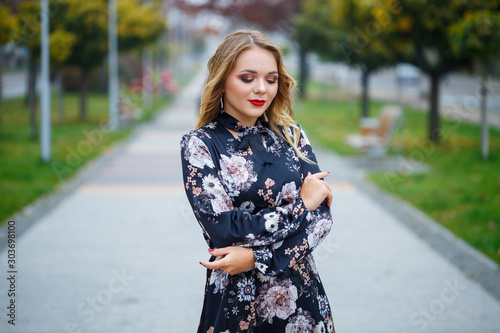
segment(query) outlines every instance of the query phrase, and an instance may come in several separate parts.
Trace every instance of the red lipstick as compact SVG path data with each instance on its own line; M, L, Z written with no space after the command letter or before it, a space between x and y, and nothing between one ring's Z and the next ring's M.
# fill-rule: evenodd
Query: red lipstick
M265 100L261 100L256 99L252 100L249 100L250 103L256 106L260 106L259 107L264 105L266 101Z

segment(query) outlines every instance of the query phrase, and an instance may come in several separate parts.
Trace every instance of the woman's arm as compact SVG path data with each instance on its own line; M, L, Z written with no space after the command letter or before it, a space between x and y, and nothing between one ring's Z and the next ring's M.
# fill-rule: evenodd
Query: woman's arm
M320 172L315 155L305 134L301 130L300 148L304 155L315 163L308 163L301 160L301 169L304 179L300 192L303 202L312 211L307 213L307 223L303 224L308 228L304 228L282 241L253 247L253 254L247 249L241 249L230 247L214 250L213 255L219 256L215 262L199 262L209 269L223 269L231 274L235 274L255 267L265 274L270 275L278 275L313 251L329 233L333 223L329 208L332 202L332 193L325 182L320 179L328 174Z
M217 249L209 249L209 253L218 258L214 261L208 262L200 262L200 264L209 269L219 269L227 271L230 274L237 274L255 267L255 253L260 260L258 263L258 268L265 272L267 267L271 267L270 273L279 272L283 271L291 263L292 259L288 256L283 257L281 253L273 256L272 249L276 248L276 242L271 246L261 246L253 248L239 247L228 247ZM308 208L316 210L319 210L318 206L323 202L329 207L331 203L331 191L326 189L325 184L319 178L326 175L326 173L318 173L313 175L309 174L303 184L300 194L304 201L309 203ZM288 238L281 242L286 245L296 243L300 239L301 232ZM300 257L293 260L297 261L310 252L314 247L312 244L303 250L294 254ZM311 222L313 234L311 240L316 241L318 235L314 233L317 222ZM280 258L291 259L286 261L280 260L274 263L272 261ZM310 220L313 214L309 213L308 217ZM305 232L311 228L309 224ZM320 235L321 239L317 242L322 241L323 235ZM312 243L305 239L305 243Z
M195 133L185 134L181 142L181 155L184 181L186 193L194 213L204 232L214 247L221 248L235 245L250 246L266 245L281 241L307 227L303 224L308 211L293 181L285 185L292 194L287 201L281 202L279 206L264 209L254 214L234 210L230 197L225 191L219 178L219 174L207 145Z
M299 262L317 248L324 239L329 233L333 224L329 208L323 203L317 210L309 213L307 218L309 225L302 233L293 235L283 241L270 246L253 247L255 267L263 274L274 276L282 273Z
M260 270L263 274L270 275L276 275L281 273L301 260L315 249L324 239L330 231L333 224L330 209L332 201L332 194L329 188L327 188L328 195L325 201L311 211L307 213L305 226L307 227L281 242L266 246L253 247L254 255L255 267ZM301 134L299 148L306 157L315 163L309 163L300 159L302 174L317 173L320 171L314 152L306 135L301 128ZM315 182L320 186L328 187L325 183L316 179L310 179ZM308 183L309 177L306 177L303 183L303 188ZM301 189L301 194L303 193L303 189Z

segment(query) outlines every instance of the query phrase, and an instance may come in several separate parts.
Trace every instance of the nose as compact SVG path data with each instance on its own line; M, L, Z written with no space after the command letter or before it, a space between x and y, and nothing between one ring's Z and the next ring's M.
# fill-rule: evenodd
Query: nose
M256 79L256 84L254 88L254 93L258 94L262 94L266 93L267 89L265 79L258 79L257 81Z

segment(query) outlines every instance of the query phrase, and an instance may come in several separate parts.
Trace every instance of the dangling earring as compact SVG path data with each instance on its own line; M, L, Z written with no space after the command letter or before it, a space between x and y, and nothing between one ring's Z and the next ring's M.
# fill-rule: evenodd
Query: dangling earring
M223 111L224 107L223 98L222 95L220 100L221 108Z

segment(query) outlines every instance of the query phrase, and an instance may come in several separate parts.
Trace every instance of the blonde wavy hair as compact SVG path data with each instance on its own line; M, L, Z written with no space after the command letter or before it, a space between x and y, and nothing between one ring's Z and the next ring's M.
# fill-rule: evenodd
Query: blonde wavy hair
M238 56L244 51L254 47L258 47L270 51L276 59L279 74L278 83L278 91L276 96L269 107L261 117L261 120L268 122L271 128L293 147L299 157L305 161L312 162L298 149L298 145L300 137L300 130L294 120L294 114L292 108L293 96L291 90L295 85L295 81L287 72L284 67L281 51L265 36L261 32L253 30L238 30L225 38L209 61L207 66L209 73L206 84L203 90L196 127L199 128L215 120L220 111L220 102L222 98L225 81L234 67ZM279 126L283 126L284 131L280 130Z

